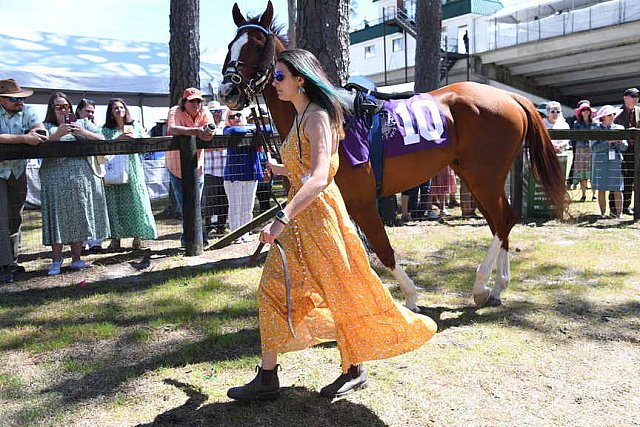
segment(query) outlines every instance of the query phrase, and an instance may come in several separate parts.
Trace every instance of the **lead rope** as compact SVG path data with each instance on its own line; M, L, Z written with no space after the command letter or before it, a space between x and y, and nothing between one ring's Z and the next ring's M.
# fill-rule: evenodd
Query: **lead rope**
M274 244L280 253L283 265L285 285L286 303L287 321L290 333L291 333L292 337L296 338L293 326L292 319L292 313L291 290L291 284L287 261L286 255L283 247L279 241L275 238Z

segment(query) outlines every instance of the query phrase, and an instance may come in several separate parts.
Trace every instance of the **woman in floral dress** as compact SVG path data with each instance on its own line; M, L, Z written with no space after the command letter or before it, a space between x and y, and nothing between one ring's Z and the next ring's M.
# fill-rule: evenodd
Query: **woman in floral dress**
M308 51L296 49L281 53L276 64L273 84L281 100L292 102L297 112L293 126L281 149L283 165L270 160L269 165L273 173L288 176L291 185L287 206L262 231L259 241L272 244L277 237L285 250L291 282L291 319L295 336L289 330L285 295L283 263L277 250L271 250L267 258L258 292L260 328L262 347L262 363L254 380L243 386L231 388L227 394L231 399L250 400L278 397L279 393L277 353L304 349L323 342L336 341L341 358L342 375L320 391L323 396L331 398L340 396L368 385L368 377L362 365L364 361L387 358L418 349L436 333L436 325L430 318L416 314L394 302L388 291L371 268L365 251L346 210L343 200L334 179L338 166L338 142L342 134L342 105L316 58Z

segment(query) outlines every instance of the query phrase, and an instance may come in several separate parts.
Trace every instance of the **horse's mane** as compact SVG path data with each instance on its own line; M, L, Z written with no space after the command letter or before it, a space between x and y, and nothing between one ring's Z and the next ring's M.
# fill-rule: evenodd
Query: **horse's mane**
M270 31L279 39L282 44L286 47L288 46L288 38L284 31L284 24L276 24L273 19L268 29ZM247 17L247 23L259 25L259 21L262 15L251 17Z

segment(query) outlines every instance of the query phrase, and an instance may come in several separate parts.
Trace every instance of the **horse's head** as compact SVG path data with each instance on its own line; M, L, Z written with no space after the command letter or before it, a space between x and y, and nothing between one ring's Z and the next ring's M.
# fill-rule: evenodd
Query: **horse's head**
M270 81L273 74L275 63L276 36L270 28L273 17L273 7L270 0L265 11L259 18L246 19L241 12L236 2L233 7L233 19L238 28L235 37L228 46L228 52L223 67L223 79L219 87L219 98L232 109L237 110L247 107L253 100L256 94L262 92Z

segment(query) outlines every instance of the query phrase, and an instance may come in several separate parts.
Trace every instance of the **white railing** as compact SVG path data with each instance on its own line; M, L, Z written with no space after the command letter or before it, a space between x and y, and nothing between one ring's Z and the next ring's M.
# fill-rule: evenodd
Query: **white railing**
M542 17L538 19L535 18L519 23L518 12L514 12L512 16L516 22L511 23L503 22L506 17L496 18L489 18L487 51L516 45L593 29L617 25L633 21L640 20L640 0L614 0L606 1L584 8L571 10L573 0L564 0L562 7L558 7L556 14ZM531 16L531 9L527 12Z

